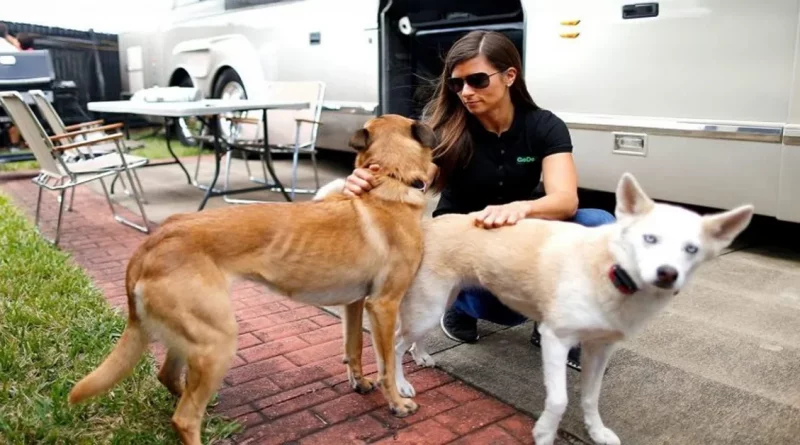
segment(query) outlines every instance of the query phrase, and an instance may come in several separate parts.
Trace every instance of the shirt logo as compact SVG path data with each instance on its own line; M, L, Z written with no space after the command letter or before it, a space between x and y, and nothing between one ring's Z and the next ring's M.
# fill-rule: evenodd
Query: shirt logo
M536 158L532 156L522 156L517 158L517 162L518 164L531 163L536 161Z

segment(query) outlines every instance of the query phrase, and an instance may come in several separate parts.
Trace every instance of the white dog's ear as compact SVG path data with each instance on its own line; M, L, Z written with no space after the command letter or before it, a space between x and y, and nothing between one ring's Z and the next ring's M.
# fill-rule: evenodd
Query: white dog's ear
M719 249L727 247L750 223L754 214L754 205L744 205L728 211L705 216L703 218L703 230L708 237L720 244Z
M650 211L655 204L644 192L632 174L626 172L622 176L618 184L616 191L616 207L615 211L617 219L644 214Z

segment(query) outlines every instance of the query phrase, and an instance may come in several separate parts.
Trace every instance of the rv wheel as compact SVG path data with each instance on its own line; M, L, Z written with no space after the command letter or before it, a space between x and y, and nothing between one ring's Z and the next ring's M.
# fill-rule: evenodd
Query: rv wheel
M213 97L221 99L247 99L247 94L240 76L232 69L224 69L218 78L214 86ZM221 115L219 121L220 137L226 140L235 136L234 131L237 128L228 119L232 117L239 117L245 113L239 112L230 112Z
M199 142L197 136L203 134L209 133L208 131L198 119L194 117L187 118L180 118L172 120L171 130L173 135L185 146L196 146ZM194 86L191 79L187 77L183 77L175 86L184 87L192 87Z

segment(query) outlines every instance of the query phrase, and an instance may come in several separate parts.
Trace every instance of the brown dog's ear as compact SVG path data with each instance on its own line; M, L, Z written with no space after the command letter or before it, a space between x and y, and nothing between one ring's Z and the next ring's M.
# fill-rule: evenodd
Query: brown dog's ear
M369 133L367 129L363 128L362 129L356 130L351 137L349 142L349 146L357 151L365 150L369 144Z
M412 125L412 135L419 143L425 147L429 148L433 148L437 146L438 142L437 138L435 134L432 129L428 126L419 122L414 122Z

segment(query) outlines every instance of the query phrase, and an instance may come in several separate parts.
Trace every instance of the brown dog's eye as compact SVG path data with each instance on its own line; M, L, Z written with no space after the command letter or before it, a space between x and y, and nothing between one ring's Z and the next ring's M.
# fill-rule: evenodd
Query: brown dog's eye
M425 182L419 179L418 179L409 184L414 188L419 189L421 190L425 188Z

